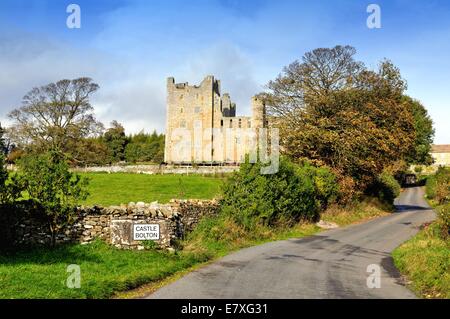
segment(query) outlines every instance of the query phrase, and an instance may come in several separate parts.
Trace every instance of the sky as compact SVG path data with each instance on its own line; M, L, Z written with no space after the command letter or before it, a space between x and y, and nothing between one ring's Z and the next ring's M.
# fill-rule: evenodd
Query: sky
M421 101L427 108L435 124L436 131L435 144L450 144L450 113L448 109L450 98L450 2L446 0L314 0L60 0L0 0L0 121L4 126L10 124L6 114L20 106L22 97L33 88L63 79L71 79L83 76L91 77L101 88L92 98L96 117L106 125L114 119L122 123L128 133L165 131L166 78L172 76L179 82L198 84L206 76L210 74L221 80L222 93L228 92L237 104L237 114L250 115L250 97L266 89L265 85L283 71L283 67L299 59L307 52L320 47L333 47L337 45L351 45L357 49L356 59L362 61L370 68L374 68L386 57L399 67L408 84L407 94ZM66 22L69 15L66 11L69 4L78 4L81 10L81 29L68 29ZM381 29L367 28L368 4L377 4L381 9Z

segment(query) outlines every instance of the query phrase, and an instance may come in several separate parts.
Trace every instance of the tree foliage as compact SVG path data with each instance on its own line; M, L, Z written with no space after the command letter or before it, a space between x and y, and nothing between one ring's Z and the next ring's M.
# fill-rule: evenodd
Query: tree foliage
M61 151L69 154L79 140L95 133L99 133L102 129L101 123L97 122L93 114L93 108L89 101L91 96L100 87L89 78L79 78L72 80L63 80L33 89L24 96L21 106L9 113L9 117L15 122L10 133L17 144L23 148L31 148L39 152L51 150Z
M125 160L125 150L127 143L128 145L128 140L125 134L125 130L123 126L119 123L117 121L113 121L110 128L105 132L103 136L103 140L108 150L108 159L110 163L114 163Z
M243 163L238 171L231 176L223 186L223 197L221 201L222 213L229 216L249 231L257 224L272 225L282 222L295 222L301 220L315 220L318 216L320 209L330 203L337 195L336 180L332 173L324 168L318 169L308 164L297 165L282 157L280 161L279 171L275 174L265 175L260 174L261 164Z
M75 209L80 201L86 199L88 194L86 188L88 183L87 179L83 178L69 171L69 167L66 158L59 152L52 151L42 154L35 154L29 155L23 158L20 163L20 176L26 191L36 207L40 217L42 217L47 224L52 235L52 243L55 244L56 236L61 229L70 222L75 213Z
M354 59L355 48L338 46L331 49L317 49L304 55L302 62L297 61L284 68L283 73L268 84L269 93L261 95L267 101L269 113L276 117L276 123L280 130L282 149L286 154L297 161L309 159L319 166L326 165L332 168L339 177L340 182L344 182L358 190L364 190L375 182L384 169L413 152L416 139L416 131L414 125L414 118L410 107L402 97L407 85L402 78L399 69L389 61L382 61L376 71L370 70Z
M71 150L71 153L74 155L70 158L75 158L77 159L70 162L71 166L100 166L105 165L110 163L110 151L107 146L104 142L102 137L89 137L80 140L75 144Z
M147 134L143 132L131 136L125 150L125 155L126 161L131 163L142 162L148 162L159 163L163 162L164 158L164 142L165 136L154 131L152 134Z
M406 158L407 162L411 164L422 165L429 165L433 163L433 160L431 154L431 148L433 141L435 132L433 126L433 122L424 106L418 101L408 96L403 96L403 102L407 104L414 119L414 126L416 134L416 137L413 150Z
M4 137L5 130L2 127L0 122L0 154L5 155L7 150L6 151L6 147Z

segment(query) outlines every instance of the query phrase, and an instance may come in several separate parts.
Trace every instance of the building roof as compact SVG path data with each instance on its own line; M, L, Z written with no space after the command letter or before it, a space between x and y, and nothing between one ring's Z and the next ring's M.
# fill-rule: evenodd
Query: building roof
M448 144L446 145L432 145L432 153L450 153L450 145Z

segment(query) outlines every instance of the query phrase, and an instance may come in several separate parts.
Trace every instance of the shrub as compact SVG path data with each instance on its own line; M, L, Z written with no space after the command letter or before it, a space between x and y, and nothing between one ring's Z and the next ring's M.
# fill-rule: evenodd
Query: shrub
M313 220L318 217L319 207L319 201L316 195L315 183L309 172L309 168L297 167L285 158L281 158L278 173L269 175L260 174L261 164L242 163L239 171L233 174L223 186L223 197L221 201L222 213L235 219L238 224L243 225L245 229L250 230L258 224L271 225L281 222L292 222L302 220Z
M428 199L435 199L436 197L436 191L437 181L435 176L433 175L434 176L429 176L426 181L426 195Z
M2 152L0 152L0 204L3 203L3 198L5 197L6 193L6 184L8 177L8 173L5 166L4 156Z
M435 199L440 203L438 204L443 204L450 201L450 170L440 167L436 174Z
M435 200L440 204L443 204L450 201L450 170L446 169L447 168L440 167L434 176L428 177L426 185L426 190L427 198Z
M0 153L0 205L11 204L21 196L22 187L20 183L15 174L9 176L8 172L5 166L4 155Z
M445 240L449 239L450 235L449 233L450 231L450 204L445 204L442 208L438 209L438 223L440 227L441 235L441 237Z
M305 162L304 166L299 166L297 170L300 175L306 173L313 180L315 189L315 197L319 200L322 210L325 210L329 205L336 201L340 193L340 188L337 179L336 175L332 173L330 169L326 167L315 167Z
M399 196L401 191L401 187L399 183L392 175L387 172L383 172L378 176L375 188L377 195L381 200L387 202L385 203L393 204L395 198Z
M88 181L69 171L69 167L64 157L59 153L53 152L36 155L29 155L23 158L20 164L20 177L30 198L33 202L40 213L37 217L41 217L48 226L52 236L52 244L54 245L57 234L70 220L79 201L86 199L88 194L86 190Z

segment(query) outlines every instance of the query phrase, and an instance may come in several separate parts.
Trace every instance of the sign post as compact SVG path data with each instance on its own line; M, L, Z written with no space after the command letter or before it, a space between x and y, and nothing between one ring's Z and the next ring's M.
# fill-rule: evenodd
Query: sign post
M135 241L154 240L159 240L160 238L160 225L158 224L133 224L133 238Z

